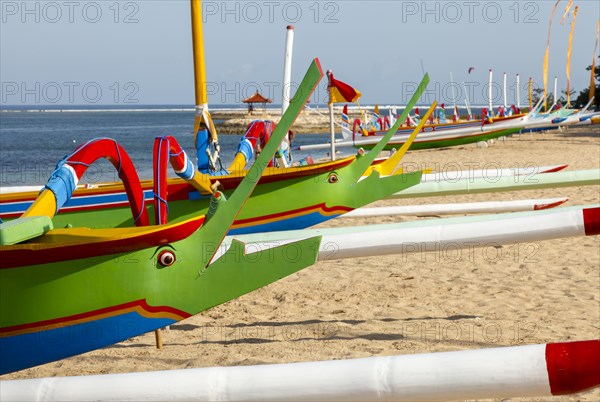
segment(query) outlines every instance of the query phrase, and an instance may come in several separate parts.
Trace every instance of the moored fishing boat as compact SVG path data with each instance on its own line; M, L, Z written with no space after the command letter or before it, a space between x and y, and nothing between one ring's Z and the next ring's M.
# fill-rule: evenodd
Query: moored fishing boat
M54 211L46 211L49 216L27 216L0 224L0 236L3 246L0 252L0 374L41 364L96 349L168 325L270 283L314 263L317 238L294 244L299 255L289 262L283 248L272 249L277 255L266 256L260 253L249 256L243 252L243 247L235 247L219 258L214 258L219 246L242 207L256 186L257 177L247 175L228 198L221 191L212 195L210 211L206 214L197 212L181 222L151 226L125 227L106 229L76 228L53 229L51 218ZM302 95L296 96L273 135L275 139L282 139L323 74L319 62L314 61L300 87ZM277 148L276 141L267 145L253 166L253 173L260 176ZM55 175L68 183L67 176Z

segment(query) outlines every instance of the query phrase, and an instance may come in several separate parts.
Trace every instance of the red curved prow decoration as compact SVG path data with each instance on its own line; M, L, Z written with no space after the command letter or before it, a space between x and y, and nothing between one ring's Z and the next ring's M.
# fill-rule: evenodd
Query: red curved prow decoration
M547 344L546 349L546 361L551 393L554 395L563 395L581 392L595 387L600 386L600 340L593 340L591 341L585 341L551 344Z
M65 161L74 169L79 180L81 178L89 166L99 159L103 158L108 160L115 168L118 171L119 177L122 181L129 200L134 220L135 226L145 226L149 225L149 218L144 203L144 196L140 181L134 166L128 154L115 140L107 138L101 138L92 140L81 146Z
M361 125L361 120L357 118L356 118L353 123L353 127L352 132L353 141L357 140L356 139L356 135L357 127L360 127Z
M153 173L154 184L153 188L154 194L154 206L155 224L159 225L168 223L168 206L167 199L168 195L167 182L167 177L168 165L171 143L168 137L159 137L155 139L153 151L154 166Z
M176 139L172 136L164 136L155 138L153 153L154 163L154 200L155 224L160 225L168 223L168 189L167 180L168 164L169 162L176 172L180 172L188 168L187 162L188 158Z
M259 149L264 148L276 126L275 123L269 120L258 120L249 124L246 132L244 136L245 139L249 140L252 145L253 150L257 150L257 144ZM272 158L267 167L273 167L274 163Z
M390 130L388 129L392 126L391 125L390 121L389 116L385 116L383 120L382 130Z

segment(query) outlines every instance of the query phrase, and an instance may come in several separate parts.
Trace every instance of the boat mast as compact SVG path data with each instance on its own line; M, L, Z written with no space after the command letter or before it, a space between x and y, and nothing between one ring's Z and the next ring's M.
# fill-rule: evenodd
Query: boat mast
M504 73L503 80L503 100L505 110L508 107L507 102L507 75L508 74Z
M517 107L519 111L521 109L520 90L520 76L518 73L516 76L516 97Z
M291 77L292 55L293 51L294 29L293 25L288 25L287 29L285 50L284 65L283 90L282 99L282 103L281 114L283 115L287 109L289 105L290 100L291 82Z
M465 103L468 113L468 114L471 119L474 118L474 117L471 110L469 98L469 94L466 87L464 80L462 83L464 91L465 91Z
M492 95L493 75L492 69L490 69L489 72L489 83L488 90L489 106L489 110L490 116L493 116L493 108Z
M191 0L192 33L194 69L195 89L195 98L196 116L197 118L201 117L204 110L208 110L208 102L206 86L206 76L204 50L204 46L202 18L201 0Z
M328 105L329 109L330 127L330 138L331 146L330 144L331 159L332 161L336 160L336 153L335 155L336 149L335 138L334 115L333 102L332 97L331 80L332 70L327 70L328 84L329 101Z
M553 107L557 104L558 100L558 79L555 75L554 90L554 98Z
M453 74L454 73L450 72L451 85L453 102L454 109L453 111L453 115L458 119L459 116L455 116L457 115L457 111L456 98L454 84L453 78Z
M206 78L202 14L202 9L201 0L190 0L191 8L192 35L194 68L195 92L195 105L194 140L197 151L198 163L198 170L204 173L217 170L217 161L220 164L218 137L217 132L208 109L208 99L206 87Z

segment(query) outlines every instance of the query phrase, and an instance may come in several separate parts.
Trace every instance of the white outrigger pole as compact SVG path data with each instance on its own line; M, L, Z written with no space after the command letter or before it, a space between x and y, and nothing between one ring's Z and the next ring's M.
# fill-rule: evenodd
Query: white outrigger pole
M214 401L340 401L435 401L519 397L546 397L578 393L598 386L600 382L597 366L597 358L600 347L599 339L575 342L542 344L397 356L383 356L358 359L251 366L198 368L165 371L3 381L0 388L0 399L25 401L34 400L57 401Z

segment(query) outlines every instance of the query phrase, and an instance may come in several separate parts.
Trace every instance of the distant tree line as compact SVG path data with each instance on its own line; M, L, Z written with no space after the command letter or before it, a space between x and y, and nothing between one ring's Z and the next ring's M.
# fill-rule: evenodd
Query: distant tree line
M594 103L596 107L596 110L600 110L600 63L596 63L594 74L595 78L595 96ZM583 107L589 102L589 98L590 88L588 87L580 92L578 97L572 102L574 106L579 107ZM586 69L588 72L591 71L592 66L590 64Z

